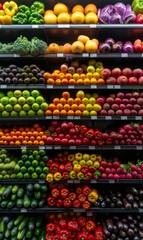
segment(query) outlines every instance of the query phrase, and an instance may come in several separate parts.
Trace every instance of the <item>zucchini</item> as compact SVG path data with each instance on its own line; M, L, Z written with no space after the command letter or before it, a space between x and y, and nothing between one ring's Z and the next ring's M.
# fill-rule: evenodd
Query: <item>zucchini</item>
M7 206L7 208L13 208L15 205L15 201L8 201Z
M6 208L9 201L10 200L5 200L1 201L0 205L2 209L3 208Z
M11 236L17 236L18 232L18 227L16 226L12 228L11 232Z
M6 188L5 184L4 186L1 186L0 189L0 197L2 195Z
M4 199L8 198L11 194L12 190L12 186L10 184L9 187L8 185L2 195L3 200Z
M34 186L34 190L36 191L40 191L41 189L41 185L39 183L35 183Z
M4 238L4 232L2 233L0 233L0 240L3 240Z
M24 216L25 215L20 215L15 219L14 224L15 226L19 225L22 220L23 220Z
M3 233L5 229L5 225L3 219L1 219L0 222L0 233Z
M38 201L36 199L32 199L31 204L32 209L33 208L37 208L38 206Z
M37 193L37 190L34 194L35 199L38 199L36 200L41 199L41 192L39 190Z
M14 201L17 199L17 194L12 194L11 196L11 200Z
M12 232L8 229L6 229L5 234L6 235L4 235L6 239L10 239L11 233Z
M26 190L32 192L33 190L33 184L28 184L26 188Z
M19 208L23 207L23 199L17 199L16 204L17 208Z
M33 235L33 231L32 230L28 230L26 233L26 239L31 239Z
M29 218L30 217L25 217L21 222L18 227L19 232L20 231L24 230L27 224L28 224Z
M28 230L33 231L35 227L34 220L36 219L34 217L30 217L30 219L28 225Z
M45 233L45 228L42 228L42 231L39 237L39 240L45 240L46 232Z
M2 219L5 224L7 224L10 220L11 218L8 216L4 216L3 219Z
M18 185L14 185L12 188L12 192L13 194L17 193L17 192L19 188L19 186Z
M18 232L17 236L17 240L19 240L23 239L24 235L25 236L27 229L25 227L23 230Z
M44 207L45 203L45 199L41 199L38 203L38 207L40 208Z
M22 198L24 194L24 192L25 192L23 188L20 187L17 192L17 196L18 198Z
M37 227L41 227L43 220L43 218L39 216L40 217L36 217L36 219L35 222L36 220L35 225Z
M27 196L27 194L24 195L23 204L25 208L29 208L31 204L30 198Z
M41 228L37 228L37 226L34 231L34 234L37 236L39 236L41 232Z

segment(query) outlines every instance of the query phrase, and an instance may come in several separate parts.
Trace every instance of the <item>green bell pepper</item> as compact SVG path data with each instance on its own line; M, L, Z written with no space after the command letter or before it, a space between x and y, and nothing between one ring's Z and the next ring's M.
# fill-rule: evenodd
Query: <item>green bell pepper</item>
M23 13L18 13L12 17L12 23L15 24L28 24L26 23L28 22L27 15Z
M138 2L140 3L135 4L133 8L133 10L135 13L136 14L143 13L143 2Z
M33 12L30 16L28 20L28 23L33 24L43 24L44 22L43 16L40 14L36 12Z
M29 18L31 13L30 8L28 6L24 5L20 5L18 9L18 12L23 13L27 15L27 18Z
M44 3L43 3L39 1L35 1L31 6L30 9L32 13L35 12L39 13L40 14L44 14L45 8L45 7Z

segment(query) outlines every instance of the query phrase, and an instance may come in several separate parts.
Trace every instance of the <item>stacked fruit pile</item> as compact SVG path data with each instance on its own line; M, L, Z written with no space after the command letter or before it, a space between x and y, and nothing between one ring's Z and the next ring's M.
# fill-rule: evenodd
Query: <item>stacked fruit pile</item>
M98 22L97 9L96 5L92 4L89 4L84 7L83 7L80 5L76 5L72 8L71 13L68 6L62 3L58 3L54 6L53 10L49 10L45 11L44 16L44 20L46 24L57 24L55 23L64 24L72 23L75 24L80 24L84 23L89 24L95 24Z
M56 239L76 239L80 240L85 239L83 240L91 239L89 240L103 239L103 229L100 223L98 223L97 218L96 220L95 216L91 217L84 216L79 213L78 214L72 213L73 214L67 213L63 213L61 214L50 214L49 216L49 220L46 226L46 240L51 239L54 237Z
M53 184L53 187L51 183L50 193L48 197L47 198L47 203L49 207L56 207L60 208L62 207L69 208L73 207L75 208L79 208L81 207L87 210L88 209L90 208L91 204L95 203L97 201L98 197L98 193L96 189L91 189L88 185L80 186L78 187L77 185L73 187L73 186L66 184Z
M35 179L39 178L40 179L45 179L47 174L49 170L48 166L47 168L45 161L46 162L48 158L46 155L46 154L45 150L22 150L21 153L22 153L21 158L19 158L18 162L17 162L20 167L19 172L18 172L16 177L20 179L27 178Z
M6 144L15 145L43 145L45 144L46 136L44 132L44 128L42 127L38 124L33 124L35 125L27 127L25 126L16 126L7 128L5 127L0 128L0 145L8 145Z
M45 235L45 231L43 225L43 219L41 216L31 217L23 215L14 216L6 215L5 216L1 216L0 221L0 238L3 239L17 239L17 240L38 238L40 239L44 239Z
M41 185L37 183L33 184L29 184L24 186L18 185L2 185L0 188L0 207L2 208L6 208L10 209L15 207L20 208L24 207L25 208L37 208L37 207L41 208L45 205L47 193L47 186Z
M104 189L104 191L100 190L98 200L93 204L97 207L106 208L125 208L129 209L134 208L142 208L143 206L143 200L142 202L143 196L143 191L142 187L128 187L125 189L124 189L117 187L119 188L112 191L108 189Z
M45 83L43 76L44 71L40 69L37 65L33 64L29 65L30 66L26 65L23 67L19 67L16 65L12 64L7 67L1 68L0 71L0 84L30 84Z
M24 91L18 90L11 91L13 90L11 90L6 93L1 91L0 94L0 114L2 117L6 117L11 116L11 117L22 116L34 116L38 115L39 116L44 115L44 111L47 110L48 106L48 105L45 100L42 96L40 92L37 90L30 90L32 91L26 90L22 90Z

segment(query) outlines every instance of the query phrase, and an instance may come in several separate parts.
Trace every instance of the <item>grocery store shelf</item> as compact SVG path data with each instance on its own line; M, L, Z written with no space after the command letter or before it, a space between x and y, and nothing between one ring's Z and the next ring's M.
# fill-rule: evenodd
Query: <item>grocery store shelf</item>
M19 24L15 25L14 24L10 25L0 25L0 29L33 29L55 29L72 28L80 29L95 28L101 29L102 28L116 28L114 29L119 28L123 29L134 28L143 28L143 24L38 24Z
M4 185L15 184L20 184L18 185L29 184L29 183L33 184L37 183L42 184L46 184L47 182L43 179L0 179L0 184L6 184Z
M0 149L4 149L3 148L11 150L20 150L29 149L33 149L54 150L87 150L143 150L143 145L111 145L95 146L87 145L73 146L65 145L67 146L55 145L41 145L43 146L35 145L0 145Z
M0 208L0 213L33 213L37 214L38 213L51 213L58 212L82 212L89 213L87 212L96 213L143 213L143 208L130 209L120 208L97 208L91 207L90 209L86 210L82 208L60 208L44 207L42 208L37 208L33 209L31 208L27 209L23 208L19 209L18 208L8 209L4 209Z

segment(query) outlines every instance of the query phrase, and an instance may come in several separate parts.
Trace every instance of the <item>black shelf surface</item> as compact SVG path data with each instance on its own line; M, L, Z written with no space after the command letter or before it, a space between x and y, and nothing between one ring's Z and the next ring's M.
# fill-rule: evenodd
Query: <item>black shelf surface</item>
M33 209L31 208L27 209L23 208L19 209L18 208L8 209L5 208L5 209L0 208L0 213L36 213L34 214L40 213L44 213L67 212L74 212L93 213L143 213L143 208L130 209L120 208L97 208L91 207L90 209L86 210L82 208L56 208L48 207L44 207L42 208L37 208Z

